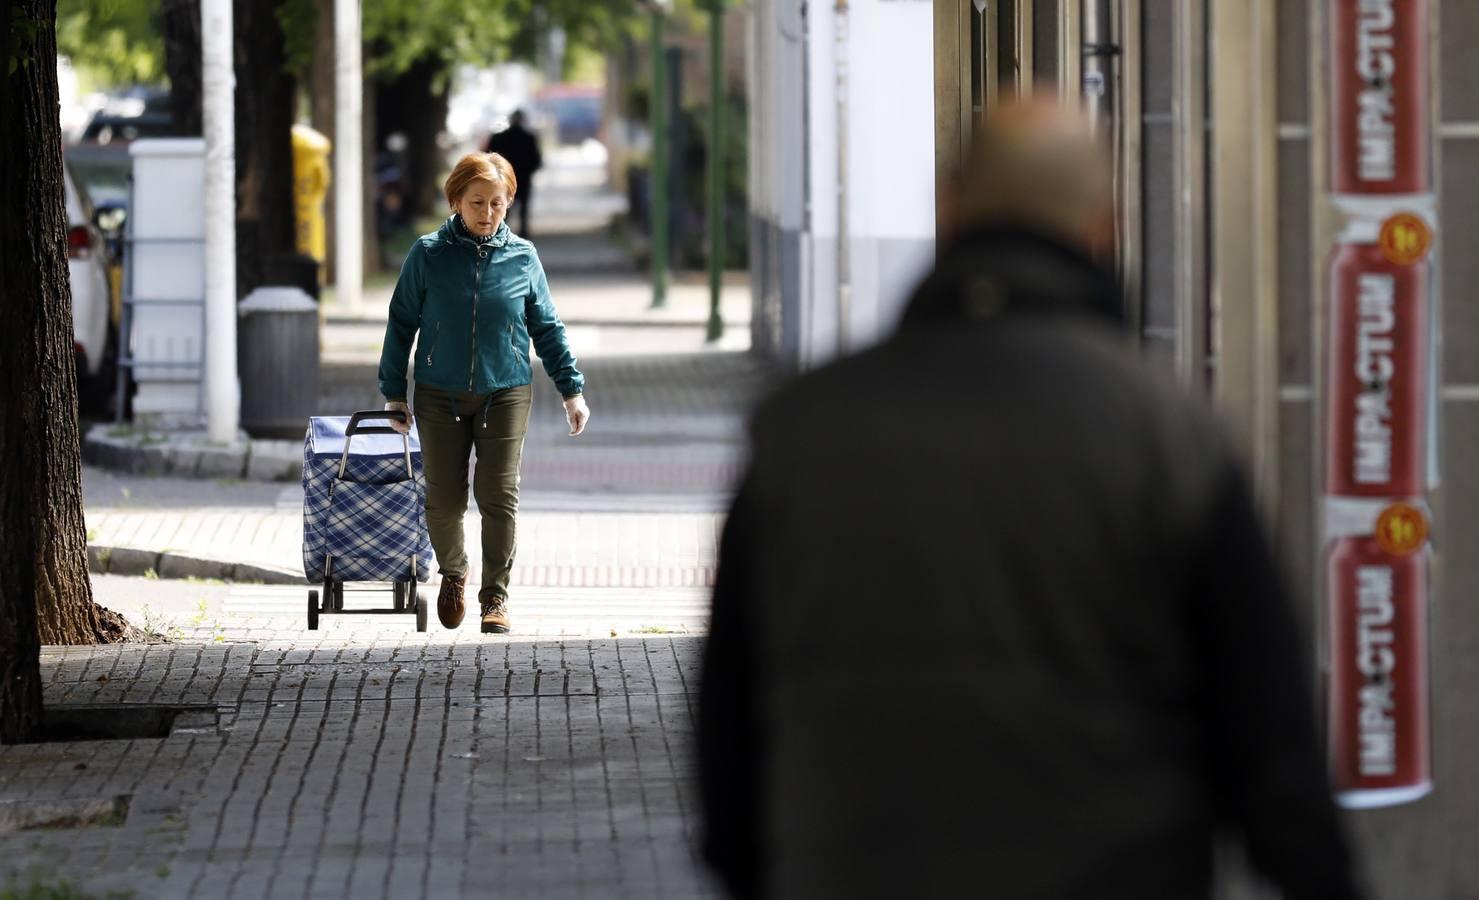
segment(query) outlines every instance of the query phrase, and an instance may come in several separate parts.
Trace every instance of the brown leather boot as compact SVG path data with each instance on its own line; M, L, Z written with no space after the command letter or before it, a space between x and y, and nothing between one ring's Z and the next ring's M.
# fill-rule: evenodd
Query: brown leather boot
M466 605L464 597L466 580L466 575L459 578L443 577L437 602L437 614L442 625L449 629L456 629L464 619Z
M507 599L502 597L495 597L481 602L481 610L482 614L481 627L481 633L506 634L510 632L511 625L507 609Z

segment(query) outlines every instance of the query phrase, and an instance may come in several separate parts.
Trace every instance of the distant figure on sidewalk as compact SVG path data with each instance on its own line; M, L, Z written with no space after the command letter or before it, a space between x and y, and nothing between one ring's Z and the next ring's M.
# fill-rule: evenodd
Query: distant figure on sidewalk
M733 895L802 898L982 897L1183 900L1210 895L1214 836L1224 826L1242 840L1254 865L1292 899L1357 897L1350 855L1331 800L1311 702L1312 676L1290 601L1233 452L1201 405L1143 368L1119 328L1117 285L1093 255L1108 244L1113 222L1110 163L1079 115L1037 102L999 111L944 202L939 263L913 295L897 333L880 346L802 376L763 404L752 422L753 456L724 532L702 683L698 734L705 855Z
M443 185L452 214L437 231L421 236L411 245L392 296L379 370L379 385L388 409L405 410L409 422L407 359L415 340L415 416L421 443L426 486L426 520L442 578L436 611L444 627L457 628L464 616L469 559L464 547L463 517L467 507L469 455L477 449L473 489L482 520L481 630L485 633L509 633L508 590L515 552L519 473L532 396L531 339L545 370L562 395L571 436L582 433L590 414L583 396L584 379L551 299L546 277L533 243L511 233L504 219L520 185L507 161L494 153L465 155Z
M537 136L525 127L525 114L520 110L513 113L506 128L489 136L485 151L499 154L509 161L521 188L520 196L517 202L519 217L519 235L527 239L531 237L530 214L535 173L542 168L543 162Z

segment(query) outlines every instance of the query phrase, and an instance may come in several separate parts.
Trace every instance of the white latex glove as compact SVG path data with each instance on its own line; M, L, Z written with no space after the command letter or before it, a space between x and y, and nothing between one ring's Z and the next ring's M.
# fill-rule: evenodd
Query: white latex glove
M564 403L567 420L570 427L570 436L577 436L582 433L590 417L589 409L582 395L578 395L565 399Z
M414 421L410 407L405 401L390 401L384 404L384 411L398 410L404 412L407 418L405 424L392 420L388 421L389 426L398 432L404 434L408 433Z

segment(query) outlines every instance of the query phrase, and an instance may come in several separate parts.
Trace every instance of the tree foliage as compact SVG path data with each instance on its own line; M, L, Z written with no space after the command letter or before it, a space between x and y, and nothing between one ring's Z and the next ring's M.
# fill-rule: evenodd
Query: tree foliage
M535 60L540 38L557 26L564 30L570 51L606 51L644 21L641 0L481 0L363 0L361 16L370 72L389 75L402 73L419 60L435 58L449 66L466 63L484 65L513 60ZM161 0L58 0L57 39L60 52L100 85L156 84L165 78L164 49L160 23ZM286 36L289 67L300 71L317 49L313 44L315 19L331 0L282 0L277 11ZM709 0L677 0L674 16L689 17L706 6Z
M371 49L370 62L377 70L396 75L425 58L438 58L449 66L460 64L488 65L513 60L534 61L540 38L557 26L565 32L568 48L602 51L616 45L641 17L640 0L489 0L473 4L460 0L365 0L362 13L365 42Z
M459 64L488 65L517 60L535 63L542 38L559 27L566 35L567 71L580 59L615 48L643 22L643 0L487 0L473 4L463 0L363 0L362 24L369 71L384 76L395 76L426 59L437 59L449 69ZM710 0L677 0L678 16L701 7Z
M101 85L153 84L162 81L164 76L164 45L159 19L160 3L156 0L57 0L57 43L59 52L72 60L74 67Z

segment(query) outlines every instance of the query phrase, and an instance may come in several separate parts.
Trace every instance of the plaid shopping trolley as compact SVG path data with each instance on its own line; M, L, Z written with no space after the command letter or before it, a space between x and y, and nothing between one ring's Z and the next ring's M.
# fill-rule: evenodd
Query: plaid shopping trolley
M401 411L360 411L348 417L312 417L305 440L303 475L304 503L304 567L309 581L322 584L322 596L317 588L308 592L308 628L317 629L322 614L415 614L417 631L427 630L428 600L415 584L429 579L432 557L424 510L425 490L419 439L414 427L406 436L385 425L362 425L366 421L407 421ZM344 609L345 582L391 582L394 607Z

